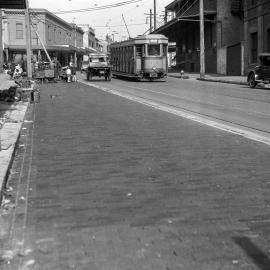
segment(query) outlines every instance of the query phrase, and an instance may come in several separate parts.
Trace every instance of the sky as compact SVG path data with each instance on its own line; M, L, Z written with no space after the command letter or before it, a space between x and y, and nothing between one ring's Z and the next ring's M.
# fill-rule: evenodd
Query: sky
M130 35L132 37L145 33L150 27L150 21L149 17L150 9L154 10L154 0L29 0L29 4L30 8L44 8L51 12L59 12L83 9L96 8L111 5L117 5L124 2L134 2L132 3L116 7L99 10L60 14L55 13L59 17L70 23L73 22L77 24L88 24L95 29L96 38L104 39L108 33L115 41L119 41L128 38L128 31ZM163 22L165 6L174 1L172 0L156 0L157 14L157 25ZM125 28L124 19L127 25L128 29Z

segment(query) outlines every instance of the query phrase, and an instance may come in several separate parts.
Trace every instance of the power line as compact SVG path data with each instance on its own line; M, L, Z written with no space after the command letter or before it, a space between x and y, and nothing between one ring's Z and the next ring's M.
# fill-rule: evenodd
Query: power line
M99 10L112 8L130 4L142 1L143 0L128 0L130 1L126 1L113 4L109 5L102 6L90 8L74 10L61 11L55 12L51 12L55 14L60 14L77 13L86 12Z
M106 25L101 26L103 25L98 25L96 26L94 25L90 27L97 28L106 28L111 27L109 28L115 27L124 26L120 24L118 25L108 25L110 26ZM127 26L132 26L147 25L144 23L140 23L136 24L127 24Z
M53 23L48 23L36 13L31 11L31 13L32 17L36 19L37 21L42 23L48 26L49 26ZM115 27L124 26L120 24L116 25L91 25L92 28L106 28L110 27L111 28ZM144 23L137 23L132 24L127 24L127 26L132 26L147 25ZM58 28L60 28L64 30L66 30L66 29L58 25Z

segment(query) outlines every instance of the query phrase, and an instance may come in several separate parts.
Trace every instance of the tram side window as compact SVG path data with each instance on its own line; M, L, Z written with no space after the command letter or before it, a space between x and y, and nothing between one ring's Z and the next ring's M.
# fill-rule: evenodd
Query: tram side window
M167 45L163 44L163 56L167 56Z
M148 55L151 56L160 56L160 45L158 44L159 45L153 44L149 44L148 47Z
M137 57L141 57L142 55L142 46L141 45L137 45L136 48L136 55Z

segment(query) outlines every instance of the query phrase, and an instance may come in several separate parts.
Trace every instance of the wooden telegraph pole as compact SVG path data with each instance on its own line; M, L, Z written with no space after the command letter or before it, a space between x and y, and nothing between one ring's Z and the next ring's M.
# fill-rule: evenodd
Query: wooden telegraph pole
M2 26L2 9L0 9L0 43L1 41L0 48L0 73L4 72L3 71L3 66L4 62L3 55L3 41Z
M204 34L204 9L203 0L200 0L200 78L205 78L205 51Z
M26 0L25 3L26 3L25 16L25 22L26 38L26 42L27 60L27 74L28 78L32 78L32 67L31 58L32 54L31 43L31 26L30 22L29 5L28 0Z
M156 0L154 0L154 30L156 30L156 25L157 27L156 22L156 16L157 18L156 9Z
M152 15L153 17L152 13L152 9L150 9L150 35L152 31Z

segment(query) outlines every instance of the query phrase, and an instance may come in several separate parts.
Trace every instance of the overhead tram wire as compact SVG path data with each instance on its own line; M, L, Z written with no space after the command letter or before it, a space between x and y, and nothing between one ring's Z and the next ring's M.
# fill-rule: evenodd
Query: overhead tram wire
M125 5L131 4L143 1L141 0L129 0L127 1L121 2L113 4L102 6L90 8L74 10L59 11L53 12L51 13L56 14L60 14L77 13L86 12L100 10L113 8L118 7Z
M127 1L119 3L112 5L108 5L97 8L95 8L91 9L91 11L94 11L102 8L103 9L107 8L111 8L119 6L121 3L121 5L125 5L139 2L143 2L146 0L130 0L132 1ZM33 10L35 9L31 9L30 11L31 13L31 17L39 22L43 23L43 24L48 26L52 24L46 22L46 20L38 15L38 13ZM127 26L134 26L143 25L146 23L140 23L136 24L127 24ZM103 25L99 25L97 26L92 26L94 27L101 28L105 27L104 28L108 27L107 25L101 26ZM111 25L111 27L117 27L122 26L124 25ZM67 30L61 27L60 27L61 29L65 30ZM58 12L52 12L54 14ZM134 9L130 9L129 11L133 10ZM90 11L89 9L86 10L88 10ZM64 10L63 13L64 15Z
M52 24L48 23L36 13L31 11L30 14L33 18L31 19L35 19L39 22L43 23L43 24L48 26ZM145 23L136 23L132 24L127 24L127 26L134 26L145 25ZM106 28L109 26L103 25L94 25L91 27L98 28ZM120 24L119 24L117 25L110 25L110 27L115 27L124 26ZM57 26L63 30L67 30L66 29L60 26Z

